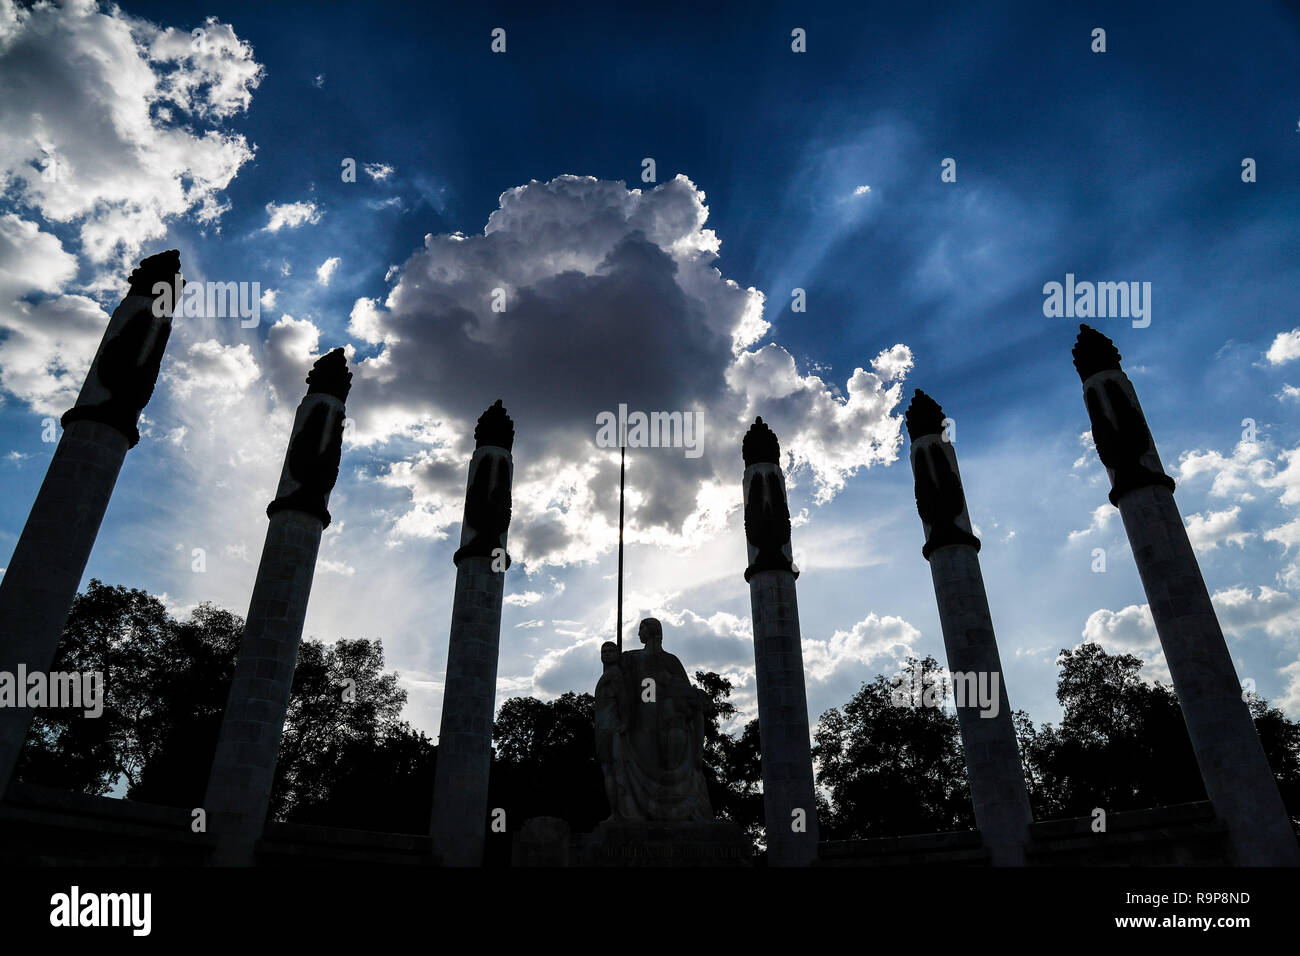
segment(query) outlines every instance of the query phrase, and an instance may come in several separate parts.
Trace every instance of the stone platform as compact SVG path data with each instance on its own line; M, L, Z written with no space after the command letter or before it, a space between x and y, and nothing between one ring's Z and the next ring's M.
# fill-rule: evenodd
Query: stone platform
M525 822L513 845L513 865L517 867L573 867L750 866L754 861L753 847L738 825L724 820L688 823L673 823L638 821L604 822L591 832L572 834L565 820L552 817L536 817Z
M573 840L571 863L580 866L747 866L753 863L753 848L740 827L728 821L716 820L696 823L671 823L631 821L602 823L592 833L576 835Z

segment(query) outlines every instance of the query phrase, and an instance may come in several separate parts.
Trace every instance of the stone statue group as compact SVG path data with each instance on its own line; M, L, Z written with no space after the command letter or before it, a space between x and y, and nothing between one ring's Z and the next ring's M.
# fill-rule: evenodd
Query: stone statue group
M712 820L713 816L703 769L706 725L711 716L710 696L692 685L680 660L662 649L662 627L658 619L642 619L638 633L645 649L622 652L614 642L605 642L601 649L603 672L595 691L595 739L611 812L610 821L694 822Z

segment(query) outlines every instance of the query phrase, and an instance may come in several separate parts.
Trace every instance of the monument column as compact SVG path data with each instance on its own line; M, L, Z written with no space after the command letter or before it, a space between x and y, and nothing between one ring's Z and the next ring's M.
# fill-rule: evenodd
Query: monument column
M1174 497L1174 481L1165 473L1134 389L1120 365L1121 356L1110 339L1083 324L1072 353L1082 384L1095 446L1111 482L1110 500L1120 511L1208 795L1228 831L1228 840L1236 865L1299 865L1300 853L1274 778L1243 696L1240 683Z
M911 445L910 459L915 479L915 495L925 537L922 553L930 565L949 669L953 672L954 691L959 680L963 685L956 707L977 827L995 865L1025 865L1025 844L1032 815L978 555L980 541L972 532L954 447L943 436L945 418L941 407L918 388L905 416Z
M297 409L276 497L267 509L269 525L249 607L205 799L210 827L217 836L216 864L245 865L255 862L254 847L263 832L321 535L331 520L327 502L338 475L347 395L352 381L342 349L335 349L318 359L306 380L309 389Z
M505 546L511 514L513 424L499 399L480 416L475 431L476 449L470 461L460 547L452 557L457 569L437 757L430 831L435 857L444 866L481 866L488 815L487 803L505 572L511 562Z
M171 328L172 311L181 287L179 251L172 250L145 258L130 275L128 292L112 315L74 407L62 416L63 431L36 499L0 584L0 671L15 673L21 664L30 672L48 672L126 453L139 442L138 417L152 395ZM30 708L0 708L0 797L10 781L34 713ZM168 291L154 295L160 285Z
M791 541L791 525L777 437L759 417L743 439L744 518L749 564L744 577L750 585L768 861L776 866L803 866L815 863L818 856L818 827L800 632Z

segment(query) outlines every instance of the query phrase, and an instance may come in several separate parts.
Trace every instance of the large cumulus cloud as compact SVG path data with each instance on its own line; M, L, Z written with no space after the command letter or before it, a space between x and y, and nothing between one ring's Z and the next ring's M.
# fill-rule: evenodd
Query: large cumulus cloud
M721 242L708 227L704 193L683 175L645 192L619 183L568 175L507 190L480 235L433 235L400 267L398 281L385 300L361 299L354 304L349 330L369 352L358 364L349 410L357 420L351 438L362 445L412 441L421 447L392 466L382 480L410 488L411 510L393 518L393 534L439 537L457 520L474 420L497 397L503 398L517 424L513 550L533 569L589 560L614 541L618 456L595 445L596 415L625 403L630 410L696 412L702 421L703 455L688 459L680 449L632 449L628 457L630 539L686 549L720 530L728 512L739 505L740 439L755 415L760 413L779 433L793 484L809 472L818 501L829 500L855 470L895 459L902 440L896 408L913 357L905 345L887 343L840 387L799 371L791 354L765 337L762 293L724 277L716 266Z

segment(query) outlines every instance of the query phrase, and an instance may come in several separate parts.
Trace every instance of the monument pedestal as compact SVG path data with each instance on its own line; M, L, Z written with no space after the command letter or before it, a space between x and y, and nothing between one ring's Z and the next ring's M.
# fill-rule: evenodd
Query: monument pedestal
M752 864L753 847L737 824L723 820L695 822L627 821L608 821L597 826L593 833L576 836L572 858L575 865L600 867L609 866L747 866Z

